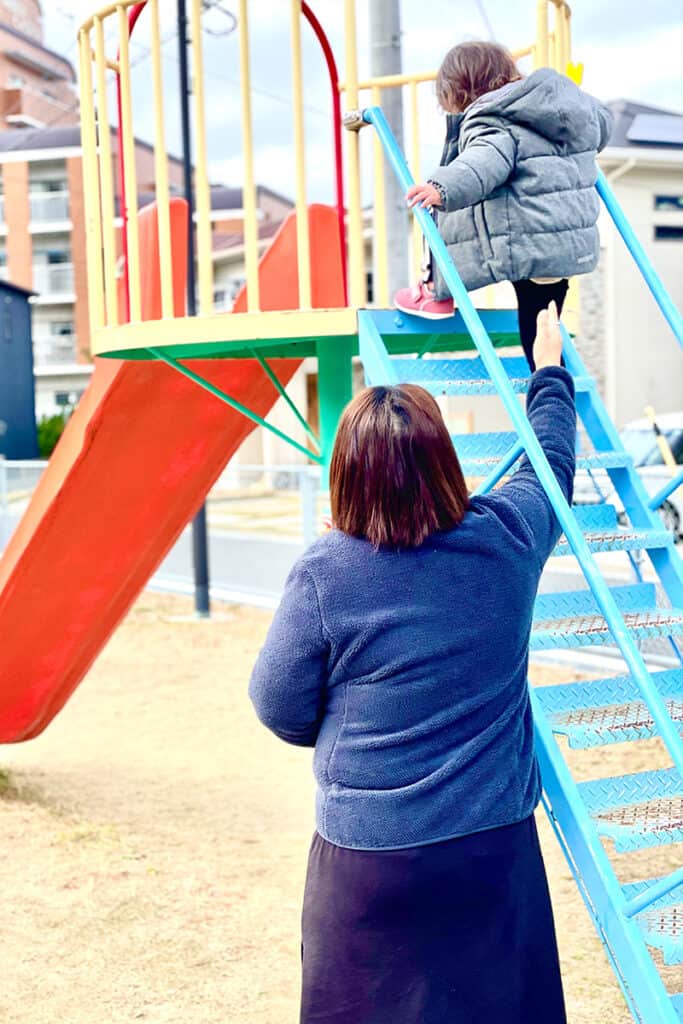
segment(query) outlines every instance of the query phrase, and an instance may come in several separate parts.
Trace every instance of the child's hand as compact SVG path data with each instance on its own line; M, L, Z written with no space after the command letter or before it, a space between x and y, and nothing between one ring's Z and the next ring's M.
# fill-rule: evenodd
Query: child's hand
M539 312L537 319L537 331L533 349L533 356L537 370L547 366L557 366L561 365L562 349L562 337L560 329L559 316L556 304L553 300L547 309Z
M432 185L425 183L411 186L406 193L407 206L411 208L419 204L424 208L432 206L441 206L441 197L439 191Z

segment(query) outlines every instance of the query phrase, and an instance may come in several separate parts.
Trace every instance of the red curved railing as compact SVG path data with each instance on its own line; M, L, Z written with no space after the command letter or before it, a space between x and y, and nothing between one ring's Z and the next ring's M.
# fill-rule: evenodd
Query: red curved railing
M130 299L128 265L128 245L127 226L128 220L122 138L122 103L120 75L118 71L116 76L117 98L117 114L118 118L117 135L117 154L122 224L122 247L124 290L124 314L125 322L130 322ZM141 0L141 2L131 7L128 13L128 31L130 36L141 13L148 0ZM120 56L120 50L117 54L117 61ZM137 205L137 196L133 198Z
M345 302L348 302L347 271L347 253L345 237L345 216L341 103L338 68L328 36L308 3L302 0L301 11L311 26L321 47L328 71L332 98L335 171L335 193L341 250L341 259ZM117 137L117 155L122 223L122 247L124 286L124 315L127 323L130 319L130 299L128 269L128 242L127 229L128 215L126 195L122 138L122 103L120 75L117 71L117 112L118 116ZM148 0L142 1L130 8L128 16L129 38Z
M348 302L347 279L347 251L345 239L345 221L342 132L341 98L339 88L339 78L337 66L329 40L319 21L308 4L302 0L301 8L304 15L313 29L322 49L328 69L332 95L334 143L335 157L335 179L336 201L342 256L342 265L345 301Z

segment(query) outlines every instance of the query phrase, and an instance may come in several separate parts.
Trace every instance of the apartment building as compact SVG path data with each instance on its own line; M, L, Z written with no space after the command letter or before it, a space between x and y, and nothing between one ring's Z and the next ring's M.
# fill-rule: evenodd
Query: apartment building
M0 130L15 128L39 128L55 124L62 126L75 123L78 119L75 69L67 58L44 46L41 4L36 0L0 0Z
M85 389L91 372L85 243L83 186L80 129L78 125L0 131L0 275L6 280L33 291L33 329L37 416L47 415L76 403ZM135 147L142 202L149 201L153 178L153 152L151 146L139 141ZM179 190L182 180L182 162L169 157L169 176L172 187ZM116 140L113 134L114 157L116 161Z

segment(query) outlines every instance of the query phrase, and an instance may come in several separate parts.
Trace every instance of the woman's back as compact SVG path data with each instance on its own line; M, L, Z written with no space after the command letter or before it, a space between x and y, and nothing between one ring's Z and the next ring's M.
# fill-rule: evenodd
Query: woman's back
M292 570L284 598L252 678L251 694L261 719L286 740L316 745L314 764L318 785L317 818L319 834L337 845L369 849L387 849L424 844L522 820L532 812L540 798L526 676L528 644L534 600L541 569L558 537L558 528L550 504L527 460L510 482L494 494L473 500L463 520L453 530L432 533L420 546L403 550L373 547L370 542L335 530L315 543ZM528 398L528 414L566 494L570 495L574 466L574 416L571 377L559 367L537 373Z

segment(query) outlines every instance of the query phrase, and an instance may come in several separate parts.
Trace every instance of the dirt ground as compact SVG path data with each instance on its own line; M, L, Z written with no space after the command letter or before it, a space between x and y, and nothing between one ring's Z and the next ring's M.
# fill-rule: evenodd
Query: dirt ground
M1 883L4 907L0 1021L21 1024L296 1024L299 978L299 903L313 822L310 753L281 744L257 724L246 696L247 675L269 621L268 613L250 609L223 609L213 622L193 622L187 600L145 594L69 704L45 734L29 744L0 750ZM626 1024L630 1019L564 861L542 815L539 819L552 887L571 1024ZM613 773L665 764L655 743L584 753L577 760L582 778L597 774L599 760ZM645 877L680 860L680 849L646 851L622 859L623 877ZM672 990L683 989L683 976L667 971Z

